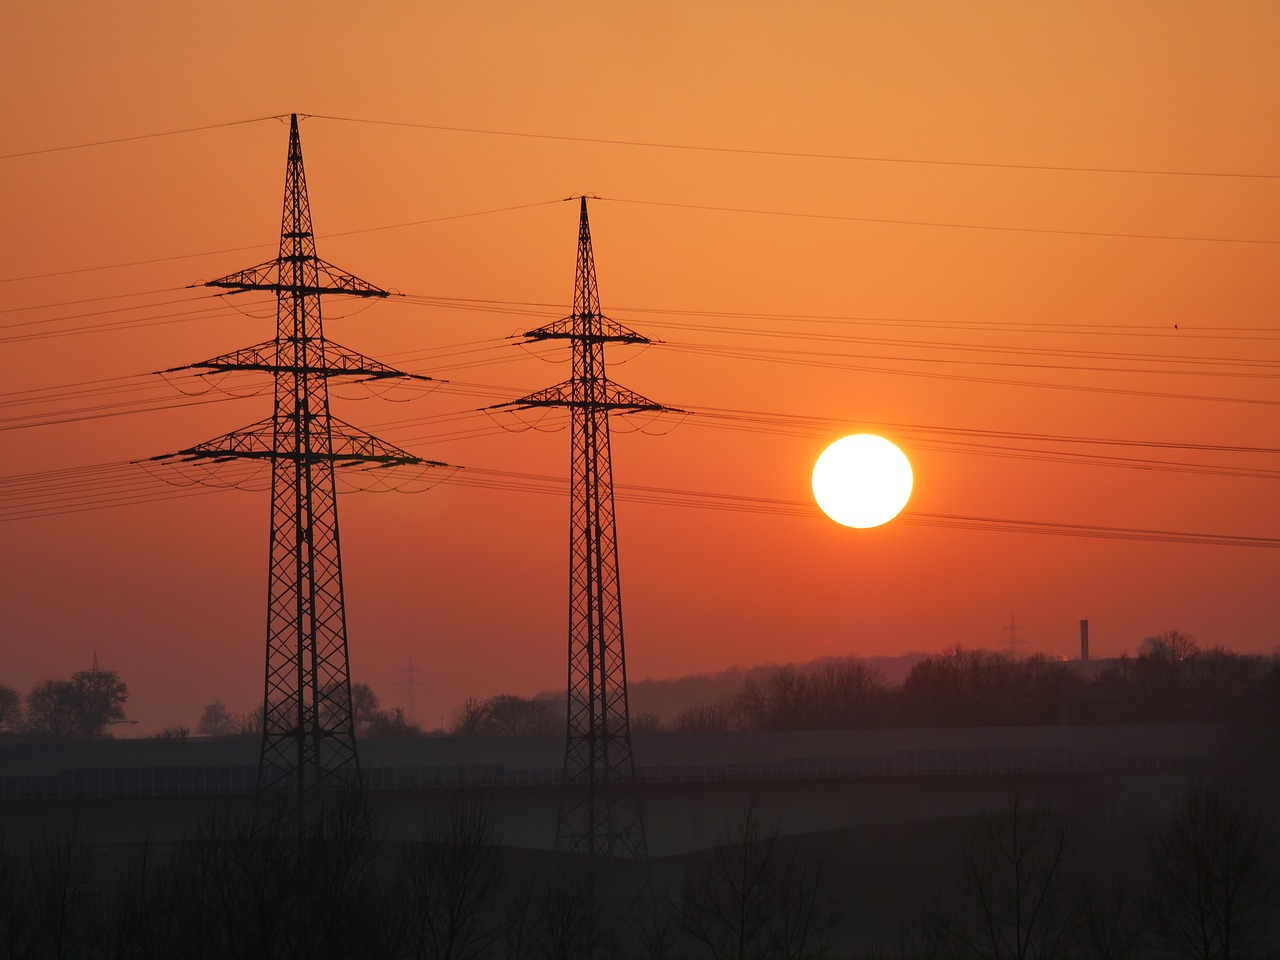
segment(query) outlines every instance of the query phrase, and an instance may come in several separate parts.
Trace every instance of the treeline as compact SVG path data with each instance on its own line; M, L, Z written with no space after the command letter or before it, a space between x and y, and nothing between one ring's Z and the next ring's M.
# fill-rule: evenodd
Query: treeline
M95 669L75 673L68 679L47 679L38 683L23 697L13 688L0 683L0 734L41 741L98 740L109 737L108 726L125 721L124 706L128 698L128 688L115 671Z
M679 713L667 727L676 732L868 728L1248 721L1280 718L1280 659L1200 647L1189 635L1171 632L1145 640L1137 657L1113 660L1088 673L1088 664L953 647L917 662L900 686L891 686L856 658L827 662L809 673L785 666L763 681L749 680L738 693Z
M351 686L352 714L358 736L385 739L422 736L422 729L408 721L402 708L382 709L379 697L368 684L354 682ZM257 739L261 737L264 724L263 706L241 712L233 712L220 700L204 706L201 717L194 731L199 736L222 738L242 738ZM181 726L168 728L157 735L161 738L186 739L191 733L190 727Z
M1219 646L1202 647L1189 635L1171 631L1145 640L1136 656L1098 662L1062 661L1038 655L1022 658L985 650L955 646L915 661L900 684L891 683L868 661L854 657L825 659L815 664L743 671L736 689L663 718L651 711L631 710L631 728L634 733L818 730L863 728L1255 721L1280 718L1280 657L1233 653ZM109 739L111 726L124 722L128 688L114 671L92 670L37 684L25 697L0 683L0 736L45 741ZM458 736L563 735L565 700L503 694L485 699L468 698L447 731ZM384 709L369 684L353 683L351 693L357 735L364 738L405 738L425 735L399 708ZM259 738L262 731L262 707L233 713L220 700L206 705L194 732L199 736ZM193 732L188 726L173 726L156 735L165 738L186 738Z
M130 690L115 671L95 669L74 673L69 680L47 679L35 684L24 698L15 688L0 683L0 739L46 742L83 742L110 739L113 725L133 723L124 714ZM409 721L400 707L385 709L369 684L355 683L351 685L352 710L358 736L369 738L402 738L422 735L422 729ZM193 733L202 737L259 739L263 733L263 706L240 712L232 712L221 700L205 705ZM154 736L160 739L187 739L193 732L190 726L180 724L166 727Z
M679 732L778 731L870 728L1255 721L1280 718L1280 658L1233 653L1220 647L1201 648L1192 637L1173 631L1145 640L1137 656L1098 663L1067 662L1038 655L1020 658L997 652L955 646L915 662L901 684L892 685L865 661L851 657L825 660L807 669L787 665L770 673L748 675L736 691L683 710L665 721L651 713L632 713L632 732ZM564 703L507 696L469 701L450 731L459 735L513 735L563 732Z
M806 960L830 956L910 957L914 960L1234 960L1277 955L1275 820L1269 809L1224 781L1195 783L1171 814L1151 818L1149 834L1128 830L1087 845L1072 816L1047 808L1033 792L1011 788L1004 806L976 819L958 851L935 849L886 914L869 915L853 881L884 882L875 863L837 853L830 841L806 847L753 807L725 827L712 849L680 857L680 865L608 864L504 847L491 807L484 797L463 795L414 842L387 842L367 806L354 802L299 837L286 821L210 819L182 843L98 846L80 824L60 836L0 843L0 959L203 960L302 960L742 960L749 957ZM950 878L930 889L926 876Z

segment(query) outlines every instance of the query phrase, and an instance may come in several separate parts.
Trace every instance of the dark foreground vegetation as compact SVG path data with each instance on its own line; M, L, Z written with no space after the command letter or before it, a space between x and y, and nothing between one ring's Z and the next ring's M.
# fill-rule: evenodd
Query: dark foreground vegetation
M1198 781L1145 831L1089 838L1072 816L1048 809L1034 785L1011 786L1003 806L969 822L960 844L922 861L897 916L869 917L854 891L859 874L879 868L835 843L806 844L749 806L709 851L651 865L589 863L504 847L489 804L481 795L457 795L448 814L425 826L421 841L395 844L380 837L377 812L356 801L338 808L306 836L231 818L209 818L180 844L98 845L84 825L0 845L0 958L118 958L122 960L277 958L318 960L651 958L738 960L747 958L910 957L926 960L1156 960L1263 960L1279 949L1273 807L1233 781Z

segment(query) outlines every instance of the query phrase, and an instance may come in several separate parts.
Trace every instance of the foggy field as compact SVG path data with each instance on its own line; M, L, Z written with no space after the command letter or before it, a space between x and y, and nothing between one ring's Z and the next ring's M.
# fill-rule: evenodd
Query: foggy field
M1270 808L1259 802L1276 781L1275 742L1266 729L1187 725L1166 727L922 729L781 734L657 735L636 738L637 772L651 853L649 894L635 901L635 864L601 886L553 931L548 897L562 897L577 876L552 849L558 798L559 738L431 738L366 744L364 767L370 783L414 774L437 785L371 787L367 794L368 834L359 829L311 842L304 852L344 877L338 888L314 889L324 871L311 863L296 890L255 858L280 858L281 870L300 853L289 838L259 839L251 834L252 788L217 794L157 790L40 800L12 798L15 785L37 768L95 770L126 779L139 773L253 765L256 747L237 742L161 741L109 742L63 748L3 747L4 881L12 904L32 896L53 910L41 885L65 882L78 893L62 907L71 937L133 918L135 934L162 910L166 938L197 928L213 944L213 913L191 916L164 900L188 883L203 883L206 898L237 875L236 896L271 896L279 920L338 909L314 898L339 897L350 928L401 939L362 956L447 956L399 951L413 936L384 915L406 895L429 913L430 883L443 882L466 844L450 834L483 812L483 836L464 837L488 858L486 890L474 907L488 932L467 956L586 956L547 946L593 911L608 932L659 924L670 942L662 949L634 932L625 936L626 956L731 956L695 937L695 908L711 910L734 870L753 872L761 939L776 935L770 918L789 895L804 899L815 938L804 951L778 955L856 955L949 957L984 884L1010 895L1000 874L1013 842L1027 844L1028 883L1048 884L1056 937L1068 916L1128 924L1148 950L1167 939L1152 898L1169 883L1156 851L1187 832L1188 803L1208 797L1258 832L1251 842L1258 877L1276 867ZM1028 945L1024 957L1103 956L1080 940L1089 925L1070 925L1071 943ZM505 944L516 917L530 920L528 954L512 954ZM65 953L69 956L164 956L137 948L121 953ZM1201 809L1201 831L1222 826ZM9 913L11 931L34 915ZM1006 956L972 947L967 956ZM258 923L241 910L237 924Z

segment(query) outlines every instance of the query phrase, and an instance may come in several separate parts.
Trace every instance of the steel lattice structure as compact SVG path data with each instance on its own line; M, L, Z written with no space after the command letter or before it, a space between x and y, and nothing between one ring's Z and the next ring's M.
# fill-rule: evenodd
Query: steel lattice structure
M384 298L388 293L317 258L296 115L291 119L279 255L275 259L204 284L233 292L270 291L277 295L275 340L181 368L205 372L256 371L274 378L274 408L271 418L181 451L175 456L184 460L259 459L271 463L271 521L263 732L258 777L258 796L271 796L277 814L295 820L300 831L311 818L322 792L351 793L361 786L351 696L335 477L336 466L392 467L406 465L435 465L369 435L331 416L328 379L339 377L380 380L395 377L429 378L404 374L325 339L319 298L330 294Z
M660 411L666 408L607 380L605 366L605 343L647 344L651 341L601 314L585 196L581 200L573 315L523 334L528 341L569 340L573 350L572 379L502 406L529 407L564 407L570 411L572 448L567 726L564 783L556 840L558 850L595 856L646 858L646 844L636 791L629 722L622 610L613 494L609 420L610 412Z

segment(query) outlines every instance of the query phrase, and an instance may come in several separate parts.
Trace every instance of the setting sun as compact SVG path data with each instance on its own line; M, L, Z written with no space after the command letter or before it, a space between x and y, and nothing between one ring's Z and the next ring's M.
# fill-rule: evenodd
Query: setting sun
M881 437L869 434L858 434L845 437L831 444L818 459L813 469L812 486L815 501L827 516L841 525L858 528L868 528L882 525L897 516L907 503L912 491L913 475L908 459L897 446Z

